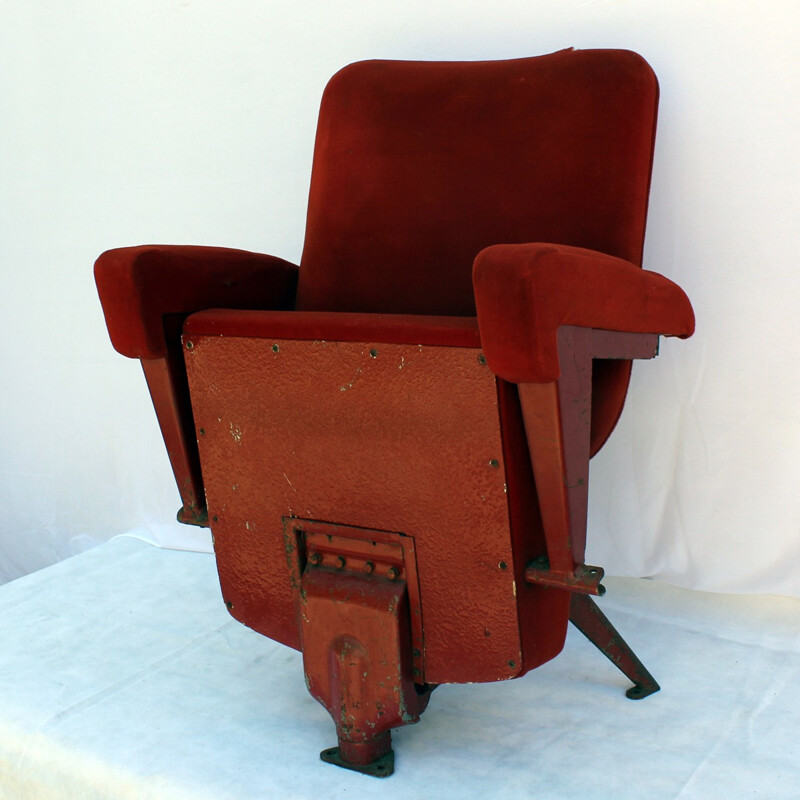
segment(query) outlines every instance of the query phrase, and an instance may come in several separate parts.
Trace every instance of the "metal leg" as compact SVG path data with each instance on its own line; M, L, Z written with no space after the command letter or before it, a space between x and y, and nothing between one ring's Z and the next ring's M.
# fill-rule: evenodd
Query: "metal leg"
M370 574L349 573L345 566L330 568L321 553L313 550L302 578L301 621L304 668L309 691L329 712L336 726L338 744L321 752L320 757L328 763L376 777L388 777L395 770L390 729L417 722L427 702L429 692L419 693L413 681L412 656L406 582L399 579L400 568L394 567L395 580L375 573L383 569L377 555Z
M631 699L641 699L659 690L660 686L589 595L573 593L571 601L570 621L624 674L636 684L626 691L626 696Z

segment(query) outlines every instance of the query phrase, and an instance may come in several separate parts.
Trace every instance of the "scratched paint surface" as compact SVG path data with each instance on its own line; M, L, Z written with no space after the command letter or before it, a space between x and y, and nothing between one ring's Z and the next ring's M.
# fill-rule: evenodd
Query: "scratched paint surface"
M282 517L291 516L404 533L415 537L423 616L425 681L436 683L496 680L514 676L520 669L520 645L495 381L476 349L357 343L273 340L194 335L186 359L209 511L224 598L236 617L262 634L299 648L299 620L284 544Z

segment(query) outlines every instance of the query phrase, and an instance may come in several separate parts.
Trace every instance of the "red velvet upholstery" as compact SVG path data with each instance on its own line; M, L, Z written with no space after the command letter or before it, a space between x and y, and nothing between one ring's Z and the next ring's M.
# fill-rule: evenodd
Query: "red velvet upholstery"
M640 56L627 51L564 51L550 55L509 61L443 63L370 61L350 65L333 77L325 91L321 107L298 292L298 309L471 316L475 311L470 269L476 254L489 245L531 242L553 242L592 249L641 264L658 92L656 77Z
M694 314L688 299L680 287L659 274L643 270L622 259L579 248L546 244L497 245L484 249L475 260L473 275L480 331L484 349L489 365L498 376L515 383L543 383L557 380L560 375L557 340L558 327L569 325L635 333L652 333L685 338L694 332Z
M424 344L429 346L468 347L476 348L482 346L475 317L444 317L408 315L358 314L319 312L260 312L216 309L195 314L187 320L183 331L188 335L198 333L245 337L304 340L316 340L410 344Z
M170 315L187 314L207 307L287 309L293 307L298 267L276 257L232 249L209 247L148 245L110 250L100 255L95 266L95 277L112 343L119 352L129 357L144 359L160 358L167 355L168 345L165 338L164 319Z

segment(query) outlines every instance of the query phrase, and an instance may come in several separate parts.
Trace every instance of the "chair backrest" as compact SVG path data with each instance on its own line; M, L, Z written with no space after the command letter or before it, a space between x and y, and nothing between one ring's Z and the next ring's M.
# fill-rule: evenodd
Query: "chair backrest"
M350 65L333 77L324 93L319 119L297 305L298 310L357 311L414 314L474 315L475 311L471 279L472 260L483 247L498 243L549 242L585 247L641 264L658 95L657 79L645 61L633 52L613 50L565 50L546 56L494 62L415 62L369 61Z

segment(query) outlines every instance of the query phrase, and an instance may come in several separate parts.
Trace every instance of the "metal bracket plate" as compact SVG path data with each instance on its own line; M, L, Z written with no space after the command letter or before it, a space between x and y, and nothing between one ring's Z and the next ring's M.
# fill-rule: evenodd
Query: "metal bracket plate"
M413 676L416 683L424 684L424 643L421 605L414 538L405 534L343 525L328 522L290 517L283 517L284 535L291 568L298 587L300 578L307 565L363 575L370 575L406 582L410 619Z
M394 751L391 750L371 763L364 765L356 765L346 761L341 756L338 747L334 747L323 750L320 754L321 760L328 763L374 777L383 778L391 776L394 771Z
M525 570L525 579L527 583L536 584L565 589L578 593L602 596L605 592L605 587L600 584L605 572L601 567L579 564L571 571L559 571L551 570L547 557L541 557L528 564Z

